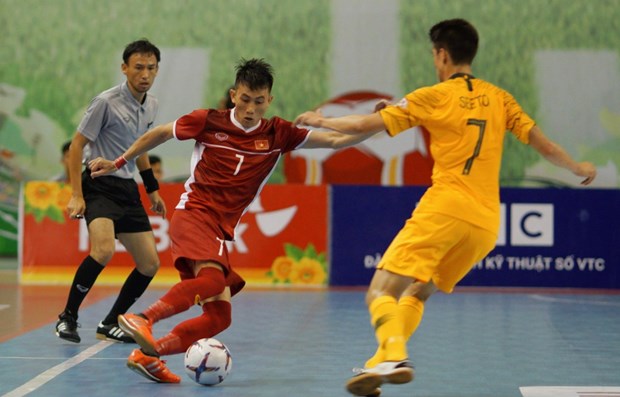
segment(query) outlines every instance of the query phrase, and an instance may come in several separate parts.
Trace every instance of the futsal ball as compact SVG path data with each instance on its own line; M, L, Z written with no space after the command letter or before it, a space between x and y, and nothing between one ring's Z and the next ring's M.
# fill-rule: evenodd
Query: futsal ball
M214 338L203 338L193 343L186 352L184 360L184 365L187 375L194 381L200 384L210 386L216 385L222 382L228 375L232 368L232 358L229 350L226 345Z

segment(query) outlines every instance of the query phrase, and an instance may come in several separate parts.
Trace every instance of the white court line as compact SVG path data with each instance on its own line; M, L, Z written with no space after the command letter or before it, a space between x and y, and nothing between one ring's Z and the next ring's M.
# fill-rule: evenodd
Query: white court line
M75 356L70 358L62 363L55 366L45 371L21 386L3 395L3 397L19 397L24 396L40 387L65 371L93 356L114 343L109 341L102 341L92 346Z
M620 396L620 387L587 386L530 386L526 387L520 387L520 390L523 397L616 397Z
M7 309L11 306L7 304L0 304L0 311L6 309Z
M551 296L534 295L530 295L530 298L537 300L549 302L577 304L585 304L605 306L615 306L620 307L620 302L615 301L601 300L587 300L575 298L570 298Z

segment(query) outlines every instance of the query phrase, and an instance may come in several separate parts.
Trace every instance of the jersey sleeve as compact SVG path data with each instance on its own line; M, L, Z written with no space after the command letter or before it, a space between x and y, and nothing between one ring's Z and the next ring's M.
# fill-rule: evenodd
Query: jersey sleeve
M407 95L396 104L387 107L380 111L380 113L386 126L386 130L391 137L397 135L401 132L421 124L430 117L436 105L440 98L440 95L434 87L425 87L414 91Z
M77 129L77 130L91 142L96 140L103 127L107 120L108 104L105 100L99 97L95 97L89 105Z
M518 140L525 144L529 143L529 133L533 126L536 124L534 120L529 117L529 115L524 112L521 107L511 94L504 92L504 100L506 112L506 129L512 132Z
M285 153L297 149L305 143L311 131L305 128L300 128L288 121L276 117L274 121L276 126L277 135L282 152Z
M209 113L209 109L199 109L182 116L175 121L174 126L173 133L176 139L181 140L195 139L203 132L207 119Z

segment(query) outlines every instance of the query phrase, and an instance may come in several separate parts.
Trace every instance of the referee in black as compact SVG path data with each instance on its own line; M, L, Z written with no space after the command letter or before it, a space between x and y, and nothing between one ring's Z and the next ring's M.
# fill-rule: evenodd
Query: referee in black
M72 219L84 218L88 226L90 245L90 252L77 269L69 293L66 305L56 325L56 336L78 344L81 340L77 330L78 309L103 269L113 256L115 249L115 239L119 240L131 255L136 266L127 278L110 312L97 326L96 338L132 344L133 340L118 327L117 316L126 312L129 308L144 292L159 268L159 261L153 232L146 212L141 202L137 183L134 179L134 170L138 169L149 197L152 210L165 217L166 213L165 204L158 193L159 185L151 169L147 152L132 161L117 165L120 170L109 176L92 179L88 169L82 170L82 165L97 157L116 158L126 151L128 147L153 125L158 109L158 103L155 97L147 94L156 77L160 60L160 50L147 40L143 39L128 44L123 53L122 73L126 76L126 81L99 94L90 103L70 144L69 167L72 195L66 210Z

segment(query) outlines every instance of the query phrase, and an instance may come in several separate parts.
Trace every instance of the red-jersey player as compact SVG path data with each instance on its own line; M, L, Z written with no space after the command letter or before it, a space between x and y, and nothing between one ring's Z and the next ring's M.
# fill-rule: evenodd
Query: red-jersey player
M348 135L333 131L325 132L299 128L290 122L277 117L269 119L262 118L274 98L271 94L273 75L271 66L262 59L241 60L236 68L236 81L229 93L235 108L225 110L207 109L196 110L170 123L153 128L136 141L125 153L114 161L98 158L89 163L93 178L113 172L135 157L173 138L180 140L195 139L195 144L191 160L191 174L171 220L170 231L173 260L182 280L142 313L119 316L119 324L142 348L133 350L128 360L129 367L148 379L163 383L178 383L180 378L168 370L159 356L182 353L196 340L214 336L227 328L231 321L231 297L240 291L245 283L229 264L225 241L234 239L234 228L250 204L259 193L284 153L301 148L339 148L354 145L375 134ZM162 338L155 340L151 332L152 325L158 321L184 311L196 303L202 306L203 314L180 323Z

